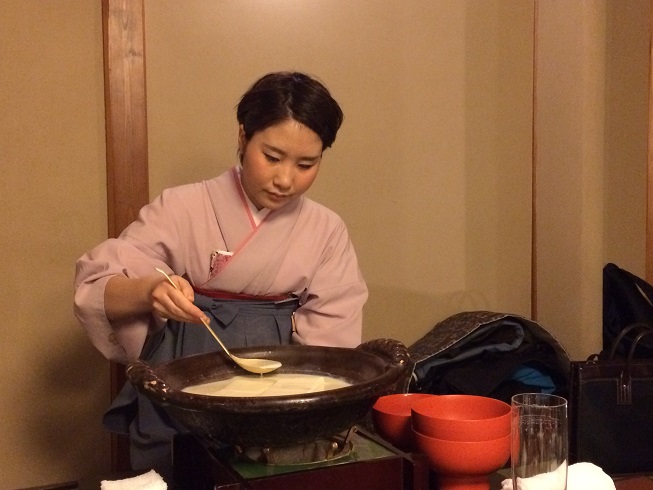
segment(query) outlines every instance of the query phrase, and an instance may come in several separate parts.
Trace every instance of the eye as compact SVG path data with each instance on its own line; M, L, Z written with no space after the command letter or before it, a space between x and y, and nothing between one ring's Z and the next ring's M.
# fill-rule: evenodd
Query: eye
M274 156L267 153L264 153L264 156L267 161L271 163L276 163L280 161L280 159Z

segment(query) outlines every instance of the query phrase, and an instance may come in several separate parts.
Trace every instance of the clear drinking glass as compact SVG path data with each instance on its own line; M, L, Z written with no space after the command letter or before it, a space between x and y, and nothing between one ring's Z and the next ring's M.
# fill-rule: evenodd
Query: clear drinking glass
M567 400L559 396L539 393L527 393L513 396L511 402L512 413L511 428L511 460L513 489L518 490L567 490L568 444Z

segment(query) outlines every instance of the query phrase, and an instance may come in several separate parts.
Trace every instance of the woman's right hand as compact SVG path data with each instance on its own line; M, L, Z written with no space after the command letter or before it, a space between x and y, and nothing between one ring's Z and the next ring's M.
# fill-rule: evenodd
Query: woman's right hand
M177 289L164 278L155 285L151 292L152 311L156 315L166 320L171 319L179 321L195 323L201 323L201 319L207 317L194 303L194 290L188 281L180 276L170 275L171 280L176 284L179 289Z
M180 276L172 275L171 279L179 286L180 291L173 287L164 276L158 274L140 278L128 278L124 276L114 276L107 283L105 288L104 307L107 318L112 321L124 319L145 313L151 313L165 320L169 319L200 324L206 316L194 303L194 292L189 282Z

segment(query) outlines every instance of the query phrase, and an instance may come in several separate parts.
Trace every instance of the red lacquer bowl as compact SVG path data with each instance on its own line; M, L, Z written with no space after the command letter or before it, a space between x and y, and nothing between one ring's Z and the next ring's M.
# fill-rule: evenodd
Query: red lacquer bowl
M471 442L491 440L497 440L510 435L511 425L511 409L510 405L500 400L487 397L471 395L441 395L419 400L412 405L412 421L414 429L424 435L442 440Z
M414 431L414 440L417 451L426 455L429 464L437 476L439 490L489 490L489 475L502 468L508 461L510 457L510 435L491 440L468 442L436 439Z
M404 393L402 394L392 394L380 397L373 406L371 412L373 424L376 431L381 437L403 451L410 451L413 447L413 436L411 420L411 406L418 400L437 396L436 395L412 393Z

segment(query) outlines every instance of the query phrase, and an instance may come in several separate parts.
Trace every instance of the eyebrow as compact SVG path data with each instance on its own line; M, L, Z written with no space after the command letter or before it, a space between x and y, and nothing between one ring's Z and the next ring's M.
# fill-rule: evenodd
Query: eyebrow
M284 151L274 146L267 143L262 143L262 146L267 150L275 152L280 154L284 156L287 156L287 152ZM304 156L300 157L300 160L309 161L315 161L319 160L322 154L321 152L320 154L319 154L315 156Z

